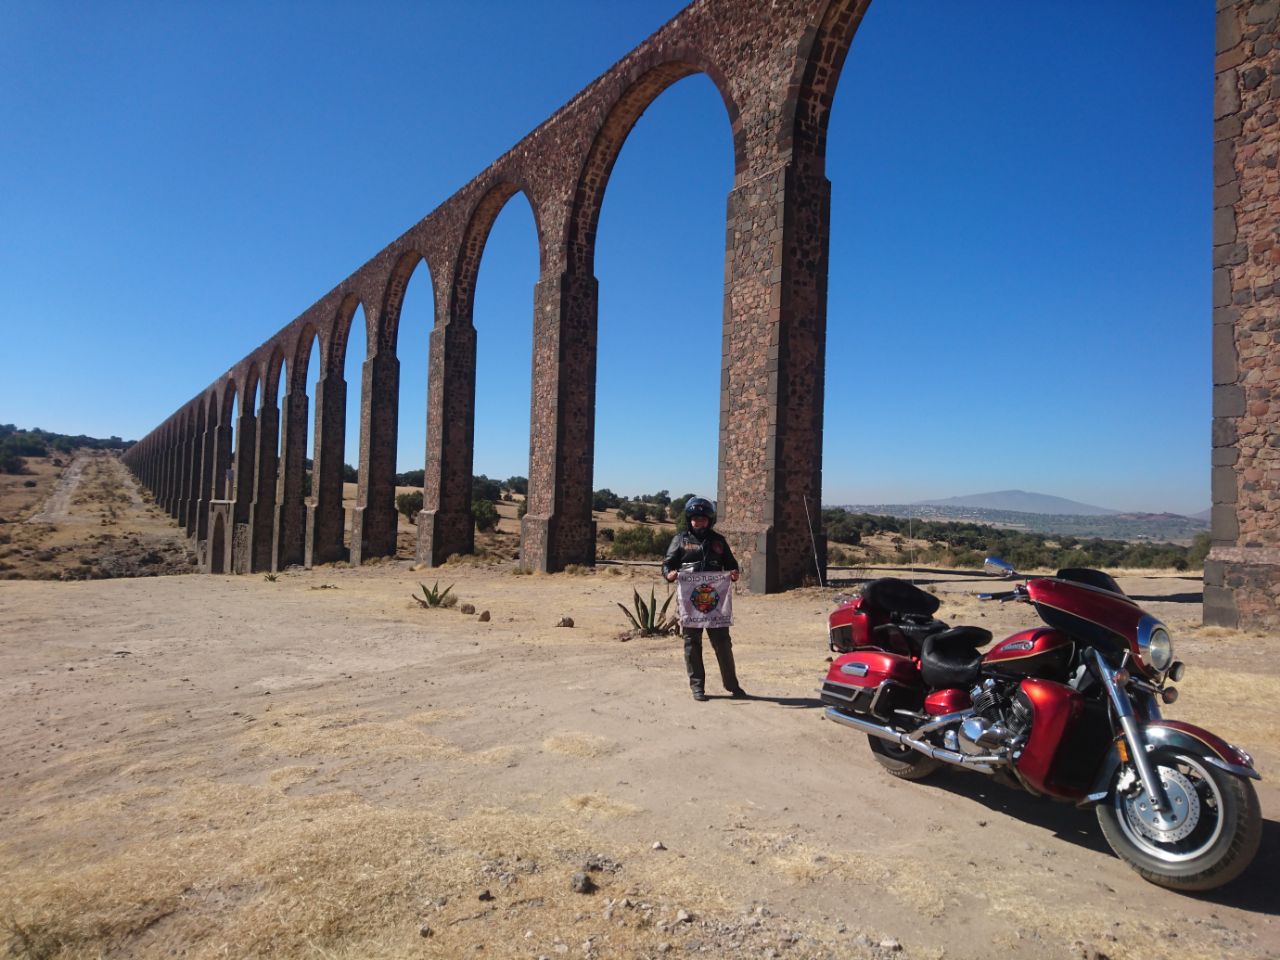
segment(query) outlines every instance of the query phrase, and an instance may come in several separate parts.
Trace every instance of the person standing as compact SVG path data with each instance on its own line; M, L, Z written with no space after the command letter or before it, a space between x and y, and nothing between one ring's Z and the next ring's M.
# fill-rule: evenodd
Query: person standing
M692 496L685 505L686 529L675 533L661 567L667 582L676 582L680 571L726 571L733 582L739 579L739 568L726 539L712 529L716 520L714 506L704 498ZM729 628L707 627L707 634L715 654L725 689L736 699L746 699L747 695L738 682ZM702 627L687 627L682 630L685 660L693 699L706 702L705 671L702 653Z

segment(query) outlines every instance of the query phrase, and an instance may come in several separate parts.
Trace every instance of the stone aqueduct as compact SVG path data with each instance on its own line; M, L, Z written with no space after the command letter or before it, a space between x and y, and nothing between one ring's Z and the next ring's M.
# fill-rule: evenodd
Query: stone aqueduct
M402 298L411 274L425 260L434 283L435 323L430 335L424 506L418 525L418 560L431 565L473 549L471 498L476 342L471 303L488 231L505 203L519 191L530 201L538 234L540 274L535 291L528 514L522 522L522 560L536 570L594 561L593 481L597 298L593 262L597 220L614 161L639 115L668 86L691 73L703 72L717 85L732 125L735 172L727 210L718 490L722 522L755 591L795 586L815 570L805 506L820 504L830 187L824 171L827 123L840 70L869 0L696 0L474 179L201 392L130 450L125 461L196 541L209 571L251 571L395 554L397 517L394 505L399 364L395 351ZM1269 508L1280 485L1280 408L1276 400L1280 245L1275 244L1280 46L1276 0L1219 0L1215 103L1213 551L1206 569L1205 616L1209 622L1280 624L1280 521ZM358 491L348 551L344 544L342 478L347 386L343 374L348 331L358 308L363 308L368 349L362 368ZM317 339L321 364L313 406L306 394L308 358ZM304 491L308 417L315 416L312 489Z

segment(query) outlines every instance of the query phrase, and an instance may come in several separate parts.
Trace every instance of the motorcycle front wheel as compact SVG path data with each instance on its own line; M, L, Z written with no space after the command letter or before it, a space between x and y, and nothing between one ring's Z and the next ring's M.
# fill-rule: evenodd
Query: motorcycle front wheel
M1173 809L1166 818L1158 815L1131 767L1121 768L1108 799L1095 807L1099 824L1112 850L1148 881L1167 888L1184 891L1201 891L1221 886L1238 876L1252 861L1261 839L1261 814L1256 793L1250 781L1230 773L1190 752L1164 748L1149 754Z
M869 746L877 761L894 777L910 781L921 780L935 771L942 763L913 749L879 737L868 735Z

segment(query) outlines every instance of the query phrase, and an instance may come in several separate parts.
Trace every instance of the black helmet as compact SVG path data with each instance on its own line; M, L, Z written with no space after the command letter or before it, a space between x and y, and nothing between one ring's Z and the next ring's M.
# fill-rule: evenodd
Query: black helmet
M686 520L691 520L695 515L707 518L710 526L714 526L716 519L715 508L711 502L701 497L692 497L686 503L684 509Z

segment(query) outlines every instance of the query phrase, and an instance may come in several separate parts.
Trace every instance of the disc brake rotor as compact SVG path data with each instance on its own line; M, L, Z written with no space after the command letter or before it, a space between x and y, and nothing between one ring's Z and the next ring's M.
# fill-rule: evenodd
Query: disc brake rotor
M1123 801L1124 810L1130 823L1136 831L1149 840L1159 843L1172 843L1182 840L1192 833L1200 819L1200 799L1191 780L1178 770L1160 766L1159 772L1170 807L1168 815L1159 813L1141 788Z

